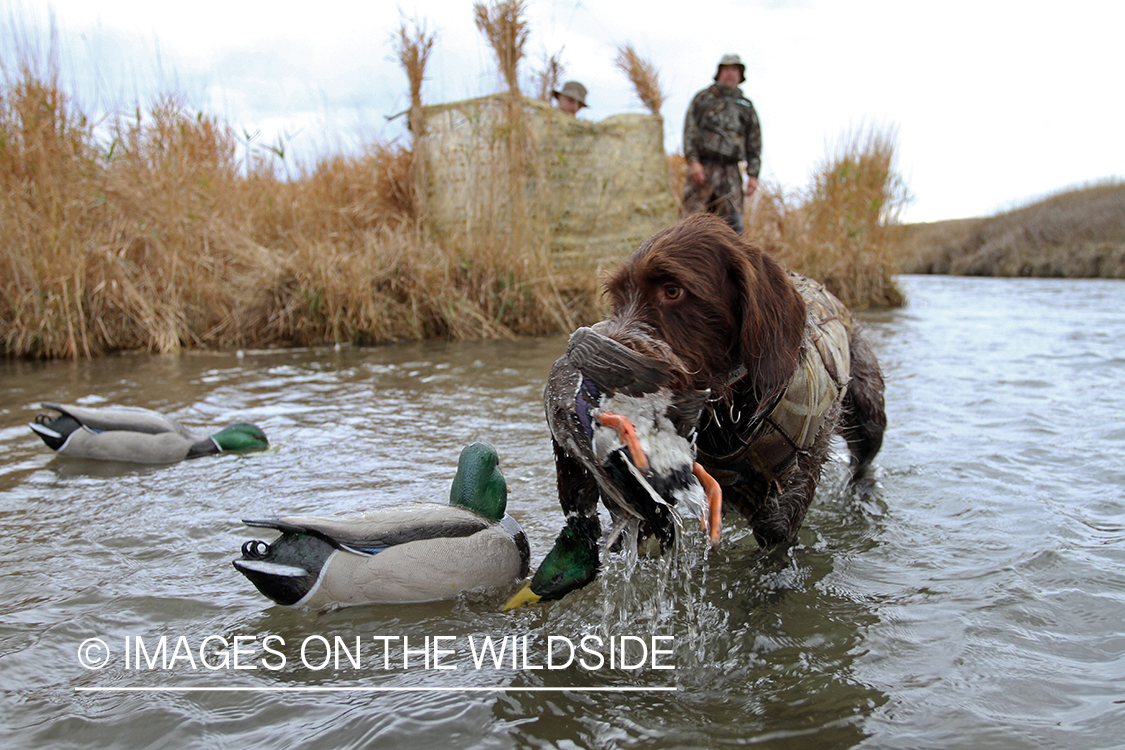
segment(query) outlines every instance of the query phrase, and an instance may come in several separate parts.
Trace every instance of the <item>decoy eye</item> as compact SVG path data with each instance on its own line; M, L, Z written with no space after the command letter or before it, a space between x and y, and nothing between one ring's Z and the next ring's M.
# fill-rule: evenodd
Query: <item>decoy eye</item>
M242 553L244 558L254 560L259 560L264 559L269 555L270 547L266 542L259 540L249 540L242 545Z
M675 284L665 284L662 290L664 298L669 301L674 301L684 297L684 292L683 288Z

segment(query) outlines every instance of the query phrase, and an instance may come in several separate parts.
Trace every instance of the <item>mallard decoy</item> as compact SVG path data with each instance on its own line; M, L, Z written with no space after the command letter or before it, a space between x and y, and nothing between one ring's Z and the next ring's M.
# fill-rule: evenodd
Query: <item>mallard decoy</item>
M195 436L176 420L151 410L129 407L92 408L44 403L41 407L54 410L58 415L39 414L29 426L47 446L61 455L69 457L149 463L167 463L230 451L261 450L268 448L268 440L261 429L251 424L238 423L207 437Z
M615 521L605 544L609 549L629 523L639 523L667 550L680 531L680 515L701 515L704 507L709 508L702 521L716 543L722 498L718 485L694 460L694 434L709 392L689 388L683 366L665 343L637 332L612 330L610 321L579 329L571 335L566 352L552 367L544 395L547 418L554 445L559 498L567 518L585 517L598 529L596 504L600 495Z
M264 520L243 520L248 526L275 529L283 534L271 543L252 539L242 546L242 557L232 562L264 595L282 605L318 609L377 603L411 603L448 599L464 591L504 586L528 574L530 550L526 537L513 517L506 514L507 488L494 447L486 443L472 443L461 451L448 505L429 503L330 517L298 516Z

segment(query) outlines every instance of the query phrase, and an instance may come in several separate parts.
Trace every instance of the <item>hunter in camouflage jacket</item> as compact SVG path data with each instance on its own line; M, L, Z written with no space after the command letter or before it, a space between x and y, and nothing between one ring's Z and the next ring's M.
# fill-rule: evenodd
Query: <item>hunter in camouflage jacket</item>
M688 166L682 204L682 215L704 212L713 213L721 217L739 234L743 233L743 213L744 197L756 187L761 164L761 129L755 109L737 86L720 85L717 74L715 83L695 95L685 117L684 132L684 153ZM746 161L747 176L754 180L744 188L739 164ZM697 171L696 176L691 173L694 164Z
M753 105L742 93L740 88L728 89L716 83L695 94L686 114L683 131L684 158L690 161L713 162L746 162L746 174L756 178L760 172L762 143L759 120Z

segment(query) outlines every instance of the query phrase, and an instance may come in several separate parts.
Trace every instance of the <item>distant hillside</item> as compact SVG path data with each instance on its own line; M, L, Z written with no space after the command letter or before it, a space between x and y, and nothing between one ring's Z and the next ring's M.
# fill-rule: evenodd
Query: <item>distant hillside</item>
M909 225L904 227L898 242L902 273L996 276L1022 276L1088 278L1125 278L1125 183L1113 182L1061 193L1033 204L992 217Z

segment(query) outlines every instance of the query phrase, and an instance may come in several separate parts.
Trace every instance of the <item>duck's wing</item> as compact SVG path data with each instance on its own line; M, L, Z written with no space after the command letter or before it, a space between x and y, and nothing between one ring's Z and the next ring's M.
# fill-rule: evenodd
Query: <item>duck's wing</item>
M622 390L637 394L652 392L671 379L672 365L668 362L641 354L619 342L589 327L581 327L570 336L565 358L577 369L604 389Z
M493 523L487 519L463 508L433 503L420 503L415 505L345 515L324 517L310 516L295 516L267 519L244 519L243 523L253 527L272 528L285 533L306 534L322 539L334 547L364 554L374 554L386 548L411 542L437 538L467 537L489 528Z
M555 362L550 371L544 391L545 416L552 436L556 442L580 460L590 460L589 441L593 431L592 410L598 407L598 394L589 392L597 387L584 379L582 374L565 355Z
M52 409L72 418L82 425L96 432L120 431L153 434L173 432L186 438L195 439L193 435L177 421L154 411L132 407L91 408L50 403L43 403L41 407Z

